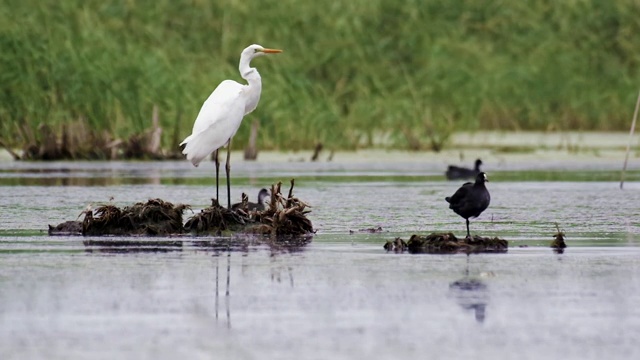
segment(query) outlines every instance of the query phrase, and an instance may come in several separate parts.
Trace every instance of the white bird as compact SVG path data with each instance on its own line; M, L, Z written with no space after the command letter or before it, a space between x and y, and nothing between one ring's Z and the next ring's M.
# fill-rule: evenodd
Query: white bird
M258 104L262 87L261 78L256 68L249 67L251 60L262 55L283 52L278 49L268 49L256 44L253 44L244 49L241 54L239 65L240 76L248 82L247 86L231 80L223 80L204 103L195 121L191 135L184 139L180 146L184 146L182 152L191 163L197 167L202 160L215 151L216 175L216 195L218 199L219 172L218 149L227 144L226 166L228 207L231 208L229 171L230 173L230 154L231 140L236 133L245 115L255 110Z

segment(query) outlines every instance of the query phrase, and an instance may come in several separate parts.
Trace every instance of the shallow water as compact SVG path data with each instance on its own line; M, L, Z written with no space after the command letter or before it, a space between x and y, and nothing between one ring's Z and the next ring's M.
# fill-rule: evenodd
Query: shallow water
M228 250L199 247L193 238L184 238L183 247L152 251L117 252L83 245L81 237L47 237L46 225L75 219L86 206L110 202L122 206L157 197L173 202L191 204L195 211L208 205L213 194L210 163L195 170L184 162L142 163L0 163L0 359L145 358L313 359L482 358L632 359L640 356L636 340L640 335L640 247L639 172L632 166L624 191L619 190L615 165L596 167L567 161L562 172L535 162L516 162L488 168L492 206L471 224L472 233L503 237L511 242L508 254L458 255L419 255L387 253L381 248L386 240L434 231L450 231L463 236L465 221L448 210L443 198L453 193L462 182L444 182L440 163L418 164L414 161L310 163L276 162L239 163L232 170L234 175L233 198L239 200L242 190L255 197L260 188L296 177L295 195L313 206L310 217L318 231L309 245L292 248L258 245ZM556 254L548 247L557 224L566 232L568 246L564 254ZM381 234L358 231L381 226Z

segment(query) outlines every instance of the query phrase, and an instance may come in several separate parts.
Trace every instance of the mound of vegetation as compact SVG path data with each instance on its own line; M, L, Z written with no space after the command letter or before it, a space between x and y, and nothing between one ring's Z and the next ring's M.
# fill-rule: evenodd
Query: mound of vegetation
M270 201L267 208L262 211L258 210L247 212L241 209L235 211L222 207L215 200L211 207L204 209L198 214L194 215L185 225L185 230L197 234L218 234L228 231L241 231L264 235L279 236L287 235L296 236L308 234L313 232L313 227L311 222L306 216L310 211L307 204L293 196L294 181L292 178L288 196L284 197L281 193L281 182L272 186Z
M550 246L556 253L560 254L564 253L564 250L567 246L565 242L565 232L561 231L557 223L556 222L556 227L557 231L553 236L554 240L551 242Z
M452 254L459 253L484 253L488 252L497 253L503 253L508 251L508 241L498 238L483 237L476 235L472 237L458 239L453 233L432 233L426 236L418 235L412 235L407 242L398 237L392 241L388 241L384 246L385 250L398 252L407 251L414 253Z
M237 233L267 235L272 238L296 237L313 234L314 230L311 222L306 216L309 212L308 205L293 195L294 181L292 178L288 196L281 195L281 183L272 186L270 202L265 210L246 211L242 209L232 210L220 206L217 200L213 199L211 206L194 215L183 225L183 213L185 209L191 209L189 205L180 204L176 205L160 199L154 199L122 208L109 204L86 210L82 221L67 221L55 226L49 225L49 235L73 235L96 236L112 235L127 236L168 236L188 233L196 235L231 235Z
M99 207L93 211L85 211L82 234L86 236L119 235L130 235L163 236L175 234L180 234L184 232L182 215L184 210L190 206L181 204L177 205L158 199L153 199L143 203L137 203L132 206L121 209L113 205L104 205Z

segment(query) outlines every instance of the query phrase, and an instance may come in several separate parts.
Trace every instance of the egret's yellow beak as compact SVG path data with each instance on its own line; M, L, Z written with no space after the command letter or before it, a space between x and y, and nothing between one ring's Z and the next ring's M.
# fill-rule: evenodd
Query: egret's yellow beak
M262 52L267 53L280 53L283 51L279 49L270 49L266 48L262 50Z

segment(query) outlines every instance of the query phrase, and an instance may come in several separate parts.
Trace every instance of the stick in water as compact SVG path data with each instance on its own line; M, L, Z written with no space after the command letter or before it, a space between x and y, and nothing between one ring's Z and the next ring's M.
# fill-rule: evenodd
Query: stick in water
M639 93L635 109L631 126L629 139L626 151L625 159L621 175L620 189L624 189L623 188L624 177L628 161L629 154L632 140L635 128L637 118L638 114L638 110L640 106L640 93Z

